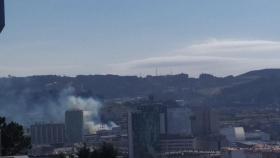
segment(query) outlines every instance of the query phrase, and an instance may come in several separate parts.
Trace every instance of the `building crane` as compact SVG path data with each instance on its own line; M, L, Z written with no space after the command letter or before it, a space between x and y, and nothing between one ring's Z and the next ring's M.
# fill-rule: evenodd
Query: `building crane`
M1 33L5 25L5 14L4 9L5 11L4 6L4 0L0 0L0 33Z

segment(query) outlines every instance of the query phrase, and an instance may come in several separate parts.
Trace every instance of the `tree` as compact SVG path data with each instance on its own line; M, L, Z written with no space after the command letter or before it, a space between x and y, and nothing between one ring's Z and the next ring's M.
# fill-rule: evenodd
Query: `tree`
M13 155L22 154L26 152L28 148L32 147L30 146L31 142L29 137L24 136L24 131L22 126L17 123L14 122L6 123L6 119L4 117L0 117L0 125L1 135L2 151L2 155Z
M59 153L58 158L66 158L66 155L63 153Z
M89 158L101 158L101 155L99 150L95 150L91 153L91 157Z
M103 143L103 144L100 150L100 157L103 158L116 158L117 154L117 151L112 144L107 143Z
M85 145L84 146L84 147L79 150L78 155L79 158L90 158L91 153L89 148Z
M103 143L101 147L98 149L96 149L91 152L89 148L86 146L85 146L79 150L78 155L79 158L116 158L117 154L117 150L114 148L112 144L104 143Z

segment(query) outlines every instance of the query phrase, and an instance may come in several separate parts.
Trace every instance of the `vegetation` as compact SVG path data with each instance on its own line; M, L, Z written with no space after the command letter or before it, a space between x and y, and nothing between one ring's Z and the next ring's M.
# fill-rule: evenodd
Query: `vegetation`
M102 144L101 148L93 150L92 152L86 145L81 149L80 150L78 154L78 157L81 158L116 158L117 154L117 150L113 147L113 145L107 143L103 143L103 146Z
M14 122L6 123L6 119L4 117L0 117L0 127L1 133L2 151L2 155L4 156L11 155L15 155L22 154L28 151L26 150L31 147L31 142L29 137L24 136L24 131L22 126Z

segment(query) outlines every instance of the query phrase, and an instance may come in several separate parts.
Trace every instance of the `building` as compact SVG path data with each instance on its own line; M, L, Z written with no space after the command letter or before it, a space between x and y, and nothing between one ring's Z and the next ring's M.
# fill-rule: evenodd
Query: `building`
M187 151L174 152L162 153L160 157L161 158L221 158L222 156L220 152L221 151L211 151L195 150L185 150Z
M121 130L119 127L115 127L111 130L101 130L96 132L96 134L89 134L84 136L84 142L88 145L90 145L94 147L100 147L103 143L107 143L111 144L117 149L119 154L123 155L127 155L128 151L128 139L126 134L121 134Z
M280 148L279 146L261 145L255 145L255 146L248 148L224 148L222 151L222 158L279 158L280 156Z
M232 145L236 142L239 141L244 141L245 139L245 132L243 127L227 127L222 129L221 128L220 133L225 136L229 143Z
M178 135L161 135L160 140L160 149L161 153L174 152L176 152L188 150L194 150L196 147L196 139L194 137Z
M151 103L151 104L139 106L136 111L130 112L129 111L128 118L128 130L129 158L155 158L159 156L160 152L160 137L161 129L164 129L164 127L161 127L161 116L165 116L160 113L165 112L164 107L160 104L155 104Z
M0 0L0 33L1 33L4 27L5 23L5 19L4 6L4 0Z
M173 135L179 134L184 135L191 135L191 121L190 119L191 115L191 110L185 107L168 107L167 110L167 133Z
M32 145L52 145L63 144L65 140L65 128L64 124L54 123L50 123L46 124L39 124L31 125L31 131L30 129L31 135L31 141Z
M252 132L246 132L245 137L246 135L246 140L251 141L258 141L256 140L263 141L270 141L270 136L269 134L259 130L256 130Z
M83 111L81 110L69 110L65 112L65 125L66 137L67 143L73 144L74 143L79 143L83 141Z
M208 107L196 107L192 109L191 126L193 137L194 135L197 139L197 148L200 150L220 150L222 146L226 146L229 144L226 140L225 136L221 135L220 132L219 116L217 111Z
M193 114L191 118L191 122L192 134L195 136L205 136L219 133L219 119L218 114L215 110L205 107L197 107L193 109Z

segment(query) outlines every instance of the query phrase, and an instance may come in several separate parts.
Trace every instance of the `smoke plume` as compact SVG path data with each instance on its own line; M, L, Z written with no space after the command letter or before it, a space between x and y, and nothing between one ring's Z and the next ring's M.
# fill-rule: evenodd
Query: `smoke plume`
M117 125L111 122L104 124L101 121L99 112L103 105L102 103L92 98L86 98L80 97L75 95L75 89L72 87L68 87L59 92L57 99L41 96L40 101L35 103L30 101L30 96L35 95L28 89L24 89L20 95L9 94L9 96L4 100L0 100L0 116L5 116L9 120L18 122L26 126L36 123L41 122L47 123L54 122L63 123L64 121L65 111L72 109L79 109L84 111L84 123L85 131L89 133L94 133L98 130L103 129L109 129ZM19 95L21 97L15 97Z

